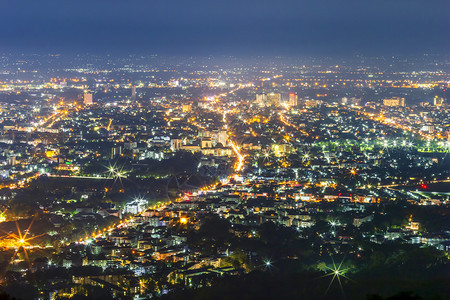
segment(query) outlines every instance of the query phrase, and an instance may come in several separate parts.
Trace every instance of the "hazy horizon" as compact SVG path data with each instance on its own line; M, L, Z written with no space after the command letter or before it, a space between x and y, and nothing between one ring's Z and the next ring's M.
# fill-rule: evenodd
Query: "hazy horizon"
M344 2L327 0L315 1L300 0L268 1L270 0L211 2L202 0L194 2L174 0L170 1L147 1L141 0L127 1L62 1L49 0L45 1L17 1L5 3L0 12L0 51L86 53L106 54L151 53L174 55L316 55L346 56L358 53L369 55L412 55L424 53L447 54L449 47L449 24L447 13L450 7L448 1L397 0L393 1L382 0L369 2L350 0Z

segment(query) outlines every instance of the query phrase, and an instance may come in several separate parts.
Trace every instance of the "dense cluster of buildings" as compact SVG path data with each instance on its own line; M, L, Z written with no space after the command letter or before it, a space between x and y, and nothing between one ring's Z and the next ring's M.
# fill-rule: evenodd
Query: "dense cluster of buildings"
M132 64L106 59L105 64L63 62L60 70L37 70L36 65L21 58L21 74L13 73L19 62L9 57L0 76L0 191L1 229L9 234L2 239L4 254L13 249L13 259L3 268L19 274L23 271L46 274L39 285L29 282L43 298L71 297L76 294L88 294L90 288L99 287L118 298L157 296L179 287L204 287L224 276L235 276L270 266L262 251L235 245L260 245L266 223L295 232L295 238L309 243L316 260L331 253L349 255L356 258L367 257L371 250L360 246L396 243L431 247L448 253L450 249L450 232L436 225L422 213L423 208L448 210L449 199L450 114L446 94L448 76L438 64L435 71L383 71L373 65L288 64L270 65L259 63L249 66L235 62L227 66L211 65L204 61L150 58ZM26 278L11 276L5 279L10 286ZM400 213L390 208L397 203L408 209ZM39 255L35 249L45 249L45 255ZM209 227L219 232L217 237L209 231ZM25 225L36 218L38 225Z

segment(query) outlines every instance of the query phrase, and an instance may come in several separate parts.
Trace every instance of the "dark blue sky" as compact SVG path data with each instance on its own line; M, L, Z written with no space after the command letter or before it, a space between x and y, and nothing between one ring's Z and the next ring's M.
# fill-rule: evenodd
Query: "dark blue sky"
M0 49L34 52L46 51L57 52L103 52L179 54L315 54L353 54L357 52L375 54L449 53L450 43L449 0L276 0L231 0L225 1L183 0L3 0L0 9Z

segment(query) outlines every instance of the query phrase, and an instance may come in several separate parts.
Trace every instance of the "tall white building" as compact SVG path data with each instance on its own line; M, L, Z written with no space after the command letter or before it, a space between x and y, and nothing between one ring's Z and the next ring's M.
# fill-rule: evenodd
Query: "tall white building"
M289 96L289 106L297 106L298 104L298 95L294 93L290 93Z
M84 93L84 98L83 96L84 100L83 102L85 105L89 105L93 104L93 95L90 93Z
M137 214L145 210L148 204L148 201L143 199L136 199L131 202L127 203L124 208L124 213Z

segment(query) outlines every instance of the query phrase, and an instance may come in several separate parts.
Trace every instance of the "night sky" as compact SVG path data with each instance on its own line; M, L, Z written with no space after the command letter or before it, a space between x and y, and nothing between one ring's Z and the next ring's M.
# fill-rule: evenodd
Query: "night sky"
M375 54L389 54L450 53L450 0L304 0L230 0L226 1L184 0L29 0L2 0L0 10L0 50L17 50L29 52L58 51L114 53L207 54L255 55L268 54L312 54L341 55L358 53Z

